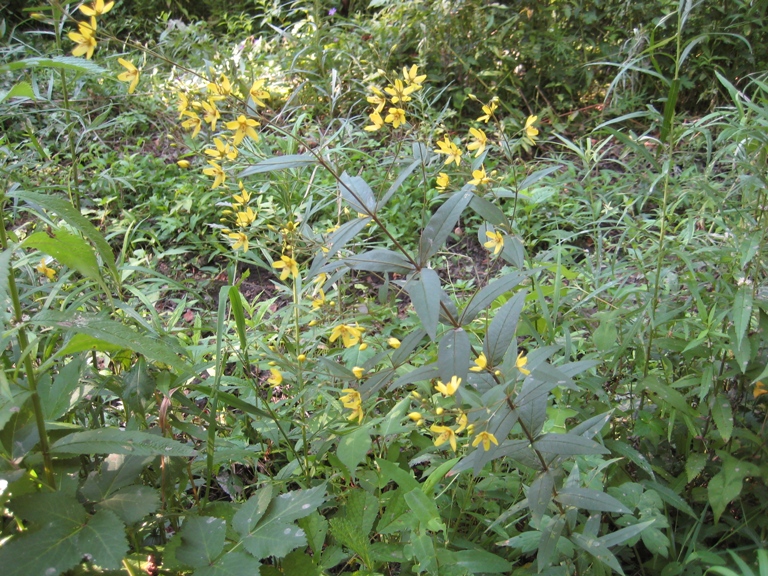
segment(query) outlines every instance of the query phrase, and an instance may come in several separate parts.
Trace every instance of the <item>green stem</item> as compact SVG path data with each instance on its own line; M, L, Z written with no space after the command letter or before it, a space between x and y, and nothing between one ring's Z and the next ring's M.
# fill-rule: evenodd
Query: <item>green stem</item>
M306 412L305 408L304 387L304 382L302 368L302 363L297 359L298 370L296 374L299 397L299 418L301 423L302 445L302 449L304 461L303 470L308 483L311 479L310 475L309 456L309 452L307 442L307 428L305 419ZM300 311L299 303L298 283L298 278L293 278L293 284L292 289L293 293L294 309L295 351L297 358L301 353Z

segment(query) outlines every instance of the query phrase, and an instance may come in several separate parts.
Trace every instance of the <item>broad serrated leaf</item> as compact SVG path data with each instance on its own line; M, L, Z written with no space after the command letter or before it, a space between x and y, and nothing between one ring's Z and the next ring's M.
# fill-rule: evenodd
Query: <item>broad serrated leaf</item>
M342 437L339 442L336 454L339 459L346 467L352 477L355 477L357 465L364 460L371 447L371 440L369 432L364 428L359 428Z
M130 370L122 375L121 379L123 385L121 394L126 404L135 412L143 413L144 409L144 403L151 398L156 388L156 382L154 377L150 373L144 358L140 357Z
M51 452L61 454L121 454L141 456L153 456L157 455L190 457L195 455L196 451L192 447L174 440L145 432L135 431L125 431L114 428L103 428L70 434L53 444Z
M440 308L440 295L441 287L440 280L437 274L433 269L425 268L420 271L418 278L413 278L406 283L405 288L409 295L415 310L421 322L424 329L433 341L436 339L437 328L439 320Z
M440 379L445 382L449 382L454 375L465 381L469 370L470 352L471 349L468 334L461 328L446 331L440 340L438 352L438 369L440 373Z
M566 456L590 454L608 454L610 451L603 446L589 439L583 437L570 434L562 434L550 433L539 437L534 443L534 447L542 453L547 453L551 455Z
M16 98L35 99L35 93L31 85L29 82L23 81L17 83L11 87L11 89L6 92L0 93L0 104L7 99Z
M325 517L315 511L309 515L298 520L298 524L304 531L310 548L315 556L319 557L323 550L325 544L325 540L328 529L328 522Z
M740 495L743 487L743 480L748 474L748 466L743 462L719 451L718 453L723 459L721 471L710 479L707 487L708 491L708 500L713 510L715 523L718 523L720 517L725 510L728 504Z
M527 292L523 289L515 295L497 311L486 333L484 341L484 351L489 362L494 365L498 365L502 360L515 335L520 314L523 308Z
M286 521L292 521L306 516L319 507L325 500L325 484L321 484L311 489L296 490L281 495L274 499L270 505L267 513L259 523L261 525L277 520Z
M570 534L570 540L589 554L595 558L620 574L624 574L621 566L616 558L610 551L606 545L602 543L599 539L587 536L577 533Z
M404 275L408 274L414 270L413 264L400 254L386 249L373 249L357 255L345 258L343 262L351 269L356 270L362 270L374 272L389 272L398 273Z
M121 488L134 484L146 465L151 461L151 457L141 456L128 456L117 454L112 454L104 459L99 472L92 471L80 489L80 495L91 502L100 502Z
M444 530L445 526L441 521L438 509L434 499L428 496L418 487L404 494L405 501L418 520L421 525L432 531Z
M211 565L198 568L194 571L194 576L258 576L261 563L253 557L245 553L236 551L230 551L219 558Z
M266 511L272 499L272 486L267 484L260 489L241 506L234 516L232 523L233 528L243 537L249 534L255 527Z
M294 155L288 155L272 157L262 161L241 171L237 178L244 178L251 175L287 169L299 168L316 164L317 160L314 156L306 154L298 154Z
M51 525L33 532L24 534L5 542L0 549L0 566L3 566L3 576L55 576L75 566L81 561L82 557L77 545L77 529L69 530L62 526L51 522Z
M466 189L452 195L437 209L422 232L419 245L419 263L422 267L426 266L429 258L442 248L448 237L454 230L462 213L469 203L473 196L471 190Z
M176 559L184 564L194 568L199 568L213 563L223 550L226 532L226 520L207 516L193 516L186 519L181 530L181 544L176 551Z
M155 512L160 506L160 498L157 490L148 486L138 485L132 485L121 488L108 497L97 504L97 508L110 511L117 515L124 522L130 525L138 522L145 518L148 514Z
M81 377L86 367L86 363L83 358L74 358L60 369L50 387L45 387L41 381L38 385L38 391L47 421L53 421L57 420L68 412L74 403L81 399L85 392L81 384ZM77 388L81 389L75 394Z
M559 492L555 499L562 504L592 511L603 512L611 512L621 514L631 514L631 511L618 500L606 493L586 488L572 487L574 488L567 488Z
M21 247L36 249L41 251L57 260L61 264L79 272L83 276L100 283L104 281L102 277L94 249L81 237L59 228L51 235L47 232L36 232L27 237Z
M117 515L107 510L99 510L80 531L77 538L77 546L81 555L89 555L97 566L109 570L117 570L122 566L122 561L129 549L125 531L125 527Z
M473 321L477 316L481 312L487 308L500 296L510 291L517 286L530 275L530 272L512 272L492 281L476 293L475 293L467 304L459 320L461 325L466 325Z
M258 525L253 532L242 540L243 547L258 560L271 556L278 558L282 558L294 549L307 545L306 537L303 530L291 522L275 519L263 525Z
M733 432L734 422L732 409L730 401L726 395L721 393L713 400L711 410L712 417L724 443L728 443Z
M339 187L342 196L354 211L367 215L375 213L376 203L374 195L372 190L362 177L356 176L350 176L346 171L340 176Z

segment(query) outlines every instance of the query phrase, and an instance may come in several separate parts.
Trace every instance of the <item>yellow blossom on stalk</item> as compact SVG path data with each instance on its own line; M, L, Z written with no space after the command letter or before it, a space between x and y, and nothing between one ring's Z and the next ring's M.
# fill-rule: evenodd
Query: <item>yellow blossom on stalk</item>
M269 92L263 89L266 80L260 79L254 81L249 91L249 95L253 100L256 105L262 107L266 107L264 100L267 100L271 98L271 96Z
M335 342L341 336L344 348L349 348L357 344L360 340L362 333L359 328L344 324L340 324L333 329L329 339L331 343Z
M423 416L420 412L416 411L412 412L407 415L409 419L415 422L422 420Z
M401 108L396 108L394 107L389 109L388 114L383 120L387 123L392 123L393 128L397 128L406 122L405 114L405 110Z
M426 74L418 75L418 66L414 64L410 68L406 67L403 68L403 74L405 81L408 86L414 86L417 90L422 88L422 84L426 79Z
M487 176L484 166L481 166L479 170L472 171L473 179L468 182L476 186L487 184L491 182L491 178Z
M448 383L446 384L438 380L437 384L435 384L435 389L439 392L445 396L453 396L458 389L462 379L454 375Z
M524 351L521 351L518 356L516 360L516 368L523 374L527 376L532 372L525 368L528 362L527 356L524 355Z
M187 160L182 160L177 160L177 164L180 168L184 169L188 169L191 165L191 163Z
M231 130L235 130L234 141L235 146L239 145L245 137L247 135L255 141L258 141L258 135L254 129L254 127L260 124L255 120L247 118L243 115L239 115L237 120L226 123L226 127Z
M482 443L485 451L489 451L491 443L492 443L498 446L498 441L494 435L486 431L478 433L475 439L472 443L472 446L475 447Z
M56 270L49 268L46 264L46 259L42 258L39 264L35 269L41 274L45 275L52 282L56 274Z
M389 339L388 337L387 343L390 347L394 349L398 349L399 348L401 344L400 340L394 337L390 337Z
M79 57L86 54L86 59L91 59L97 44L95 36L95 21L90 23L80 22L78 26L78 32L69 32L68 37L77 44L72 51L73 56Z
M236 219L236 226L244 228L250 226L254 222L256 218L256 214L250 207L246 207L244 211L237 212Z
M468 419L467 415L462 411L459 416L456 420L458 426L455 431L457 435L467 428L468 424Z
M220 118L220 113L216 105L215 101L210 97L207 102L203 102L202 105L204 112L203 118L205 122L210 123L211 129L212 131L216 129L217 122Z
M390 100L392 104L404 103L409 101L412 99L409 95L418 89L415 85L405 87L400 79L395 79L394 84L385 88L385 92L390 95Z
M440 172L436 180L436 189L441 191L445 191L450 182L449 176L445 172Z
M102 16L111 10L114 5L114 1L110 1L105 4L104 0L96 0L90 5L82 5L78 8L84 15L92 17Z
M285 281L290 274L294 278L298 278L299 274L297 262L289 256L283 255L280 261L273 262L272 267L278 269L282 269L282 272L280 276L280 280Z
M220 78L219 82L212 82L207 84L207 90L213 95L212 98L218 100L228 96L232 93L232 86L230 80L223 73Z
M443 141L438 141L436 145L440 148L434 151L439 154L445 154L448 156L443 164L449 164L454 161L458 167L460 164L461 158L463 151L456 146L449 138L446 134Z
M359 349L361 351L363 351L367 349L368 348L368 344L364 342L360 344Z
M139 80L140 72L133 64L133 63L122 58L119 58L118 61L122 66L126 68L126 71L118 75L118 80L130 82L128 92L130 94L134 92Z
M196 137L200 131L203 123L202 120L195 112L186 111L182 114L186 116L190 117L182 123L182 127L193 130L192 134L192 138Z
M231 239L236 241L231 248L236 252L239 248L243 248L243 252L247 252L249 247L249 241L247 235L242 232L233 232L226 235Z
M356 378L361 379L365 371L362 367L361 367L356 366L352 368L352 371Z
M323 306L326 302L326 300L324 292L322 289L319 289L319 294L317 297L313 299L312 304L313 309L317 309Z
M383 92L376 87L371 85L371 90L374 95L367 97L367 101L375 106L375 112L380 113L384 108L387 103L387 99Z
M487 359L483 352L481 353L474 362L476 365L470 368L470 371L476 372L480 372L484 370L487 366Z
M215 149L208 149L204 150L205 154L218 159L222 159L226 158L230 160L234 160L237 158L238 152L236 148L232 147L227 143L218 138L213 138Z
M485 149L487 144L487 135L481 129L470 128L469 131L473 138L472 142L467 145L467 149L471 151L476 149L475 158L479 157Z
M376 131L382 128L384 124L384 120L381 116L378 110L369 115L370 121L371 119L372 124L364 127L364 131Z
M492 232L487 230L486 235L490 240L484 243L485 247L493 250L493 254L496 255L503 249L504 241L503 235L497 231Z
M765 385L761 380L755 383L753 391L753 398L756 399L761 395L768 394L768 390ZM42 265L42 260L41 263Z
M234 208L240 205L245 205L250 201L251 195L250 193L246 191L242 182L239 182L240 194L233 195L233 198L236 202L232 204Z
M280 385L283 381L283 377L279 369L275 368L270 368L271 377L266 381L272 386L276 386Z
M535 144L535 140L540 131L532 125L537 121L538 117L534 115L528 117L525 123L524 127L525 135L531 144Z
M340 400L345 408L352 410L352 413L348 416L348 420L352 420L357 419L359 424L362 422L364 415L362 408L362 401L359 391L350 388L342 390L342 392L346 393L345 396L341 396Z
M494 97L488 105L483 105L481 109L485 114L476 119L487 124L492 117L493 117L494 113L498 106L498 98Z
M450 443L452 449L456 452L457 440L455 431L450 428L450 427L433 424L429 430L438 435L434 440L434 444L437 448L446 442Z
M215 162L209 159L208 163L212 166L203 170L203 173L209 176L214 176L214 182L211 189L215 189L224 183L226 179L226 175L221 166Z
M190 105L189 100L186 94L182 92L178 92L177 95L179 101L177 107L178 112L179 110L179 119L183 118L185 112L186 112Z

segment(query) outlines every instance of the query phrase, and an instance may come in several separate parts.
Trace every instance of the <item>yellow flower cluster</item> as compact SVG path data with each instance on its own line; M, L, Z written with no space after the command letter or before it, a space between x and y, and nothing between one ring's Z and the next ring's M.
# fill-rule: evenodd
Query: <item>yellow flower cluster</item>
M230 224L232 228L223 228L221 232L232 241L232 249L236 251L241 248L246 253L249 248L249 238L248 234L258 215L249 204L252 196L245 188L242 182L238 182L239 192L234 194L230 203L231 209L226 209L222 212L223 216L222 221L227 222L231 220ZM224 182L226 175L221 167L214 162L210 162L214 167L203 170L207 174L215 176L214 189ZM223 144L220 140L214 138L214 142L218 141L216 150L204 150L207 154L211 155L215 153L232 154L227 145Z
M378 131L386 124L391 124L394 129L406 124L406 115L405 104L411 100L411 94L423 88L423 83L426 79L426 74L418 75L418 65L413 65L409 68L405 66L402 71L403 79L398 78L382 90L375 86L371 87L372 95L367 98L368 102L374 106L374 111L368 115L372 124L364 127L365 131ZM381 116L387 106L386 116Z
M340 397L343 406L352 411L348 418L351 421L357 419L359 425L361 423L364 417L364 413L362 407L362 401L360 393L356 390L348 388L341 391L346 394Z

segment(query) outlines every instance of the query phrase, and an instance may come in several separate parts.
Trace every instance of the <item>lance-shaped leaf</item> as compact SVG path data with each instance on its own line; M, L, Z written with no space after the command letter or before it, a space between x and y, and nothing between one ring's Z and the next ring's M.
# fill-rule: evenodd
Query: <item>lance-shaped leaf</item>
M152 456L156 455L190 457L196 454L192 446L183 444L173 439L139 431L126 431L115 428L103 428L72 433L54 443L51 449L52 453L65 454L120 454L142 456Z
M263 173L286 169L299 168L312 165L317 163L317 159L313 156L308 154L298 154L294 155L289 155L272 157L262 161L241 171L237 178L242 178L259 173Z
M415 310L421 322L424 329L433 341L436 339L437 327L439 319L440 307L440 294L441 290L440 280L437 274L433 269L425 268L420 271L418 278L413 278L406 283L405 288L409 295L413 304Z
M308 277L313 277L318 273L319 269L323 266L363 229L372 221L368 218L357 218L342 225L325 239L325 248L329 249L327 253L320 250L314 259L308 273Z
M474 196L469 203L469 207L474 210L477 214L487 222L496 227L501 227L507 230L510 226L508 220L505 215L497 205L479 196ZM483 237L485 232L486 228L483 232Z
M417 382L430 380L439 376L439 372L436 363L432 363L417 368L399 377L388 387L388 392L399 388L403 386Z
M621 514L631 514L631 511L617 499L603 492L585 488L575 487L567 487L557 494L556 500L561 503L566 505L597 512L611 512Z
M403 339L399 347L392 354L391 362L394 366L398 366L406 362L410 357L412 351L419 345L426 335L426 331L421 328L416 328Z
M419 262L421 266L426 266L429 258L442 248L448 237L454 230L461 215L473 196L471 187L466 187L460 192L456 193L447 199L433 215L421 235L419 249Z
M484 351L488 359L493 365L497 365L501 362L515 335L520 314L525 303L526 291L523 290L517 293L505 304L497 311L487 331L484 343Z
M90 244L81 237L60 229L53 232L37 232L32 234L23 242L22 247L37 249L52 257L62 264L78 272L85 277L94 280L100 284L104 282L100 272L100 268L94 251Z
M624 574L621 566L616 558L610 551L606 545L597 538L577 533L570 534L570 540L582 549L595 558L620 574Z
M606 535L599 538L600 542L607 547L618 545L642 533L647 528L656 522L656 519L646 521L631 525Z
M422 164L422 158L418 158L400 172L398 176L384 195L377 204L377 210L381 210L385 206L388 201L401 186L410 174L418 167Z
M564 515L557 515L546 523L541 530L541 537L539 544L537 555L537 563L538 571L541 572L551 564L551 560L564 527L566 519Z
M551 455L564 456L591 454L607 454L610 452L605 447L585 437L571 434L564 434L550 433L542 436L535 440L534 447L540 452Z
M527 496L532 518L538 522L546 512L553 496L554 480L551 471L545 471L538 476L530 486L528 492Z
M392 272L404 275L411 273L414 269L413 264L400 254L387 249L373 249L366 252L350 257L344 259L344 263L350 268L354 270L364 270L374 272Z
M51 58L39 57L32 57L0 65L0 72L4 72L37 68L45 68L60 69L74 72L98 75L102 75L106 74L106 70L92 61L86 59L68 56L55 56Z
M467 333L461 328L452 330L448 330L441 338L438 351L438 366L441 380L445 382L450 381L453 375L466 381L469 368L470 352L470 343Z
M376 203L373 191L363 178L358 176L350 176L346 171L340 176L339 189L342 196L349 204L352 209L359 213L369 215L375 213Z
M475 293L467 304L459 320L461 325L466 325L472 322L477 316L481 312L487 308L500 296L510 291L518 285L534 271L527 272L517 272L509 273L491 282L476 293Z

